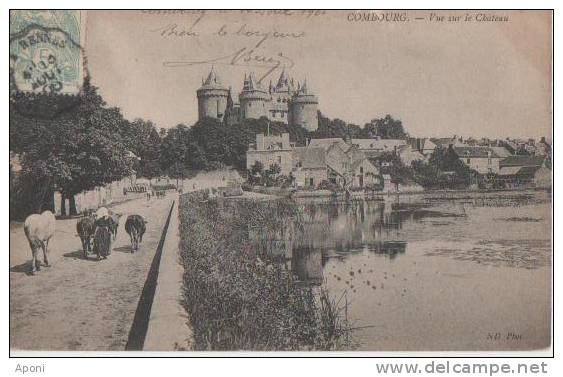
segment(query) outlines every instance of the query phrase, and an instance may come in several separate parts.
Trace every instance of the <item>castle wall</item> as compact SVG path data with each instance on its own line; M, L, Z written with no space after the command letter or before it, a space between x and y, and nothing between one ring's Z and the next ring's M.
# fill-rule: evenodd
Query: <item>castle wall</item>
M209 117L218 119L222 119L225 113L227 105L227 94L209 95L202 95L198 96L198 114L200 120L205 117Z
M241 114L242 118L251 119L258 119L264 116L269 118L269 107L265 100L259 99L242 99L241 97L240 102L241 110Z
M305 103L295 103L291 105L290 118L290 124L295 125L300 125L309 131L315 131L318 127L318 123L317 104Z
M291 97L288 92L284 92L278 93L274 92L271 94L272 98L269 108L269 118L271 121L282 122L287 124L289 120L289 104Z

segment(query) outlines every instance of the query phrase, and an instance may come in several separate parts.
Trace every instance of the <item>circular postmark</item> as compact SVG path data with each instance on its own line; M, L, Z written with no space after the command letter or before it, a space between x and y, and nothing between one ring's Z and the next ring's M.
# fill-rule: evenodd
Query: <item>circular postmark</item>
M80 45L82 20L80 11L64 10L19 10L10 12L10 83L12 89L23 92L40 93L52 93L75 94L79 92L84 78L83 68L83 50Z

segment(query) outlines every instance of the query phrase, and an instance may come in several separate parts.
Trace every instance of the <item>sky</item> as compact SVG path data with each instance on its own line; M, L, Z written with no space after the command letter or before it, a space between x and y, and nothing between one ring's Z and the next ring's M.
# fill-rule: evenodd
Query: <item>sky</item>
M127 119L142 118L152 120L159 127L169 128L181 123L190 125L197 121L197 91L213 64L224 85L239 93L245 74L253 70L266 86L277 79L283 67L296 80L307 79L308 88L318 96L320 109L326 116L361 125L388 114L402 121L407 131L413 136L538 137L552 134L552 66L551 13L538 11L487 11L487 16L507 17L508 21L477 21L479 11L449 11L420 11L414 12L370 11L353 13L349 11L296 12L269 14L239 12L88 11L86 17L85 49L88 72L108 104L120 107ZM385 13L397 13L382 21L375 21Z

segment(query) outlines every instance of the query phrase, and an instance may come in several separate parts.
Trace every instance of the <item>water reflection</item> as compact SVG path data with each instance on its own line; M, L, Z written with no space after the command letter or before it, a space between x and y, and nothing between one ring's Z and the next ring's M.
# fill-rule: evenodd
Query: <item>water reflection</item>
M417 213L422 207L418 205L407 205L400 202L398 197L391 197L384 200L354 201L306 202L300 203L302 211L298 225L289 220L286 225L272 234L265 233L258 229L249 229L249 237L255 244L268 253L270 257L286 264L301 281L313 285L321 284L323 280L323 268L329 258L344 259L351 255L366 251L378 255L387 257L391 260L406 252L407 242L399 238L399 231L405 221L415 220L424 216Z
M507 241L502 240L495 243L496 249L488 244L483 246L474 243L483 238L490 227L484 223L493 221L499 226L496 212L481 213L480 208L499 208L528 206L539 203L537 195L518 195L499 197L478 197L436 198L432 196L407 197L387 196L374 200L332 201L310 200L297 201L302 212L298 219L289 219L282 228L272 232L266 232L261 229L249 229L249 239L270 256L287 265L301 281L319 285L323 279L323 268L328 260L332 258L343 261L357 254L364 253L383 257L391 262L407 252L408 244L414 241L418 246L420 241L441 242L424 254L429 255L442 255L464 260L478 260L478 263L520 265L532 258L519 255L523 245L520 240L516 251ZM522 226L530 222L520 221L511 227ZM542 265L541 261L535 261L532 267ZM507 221L513 218L507 215Z
M261 228L249 229L249 238L257 247L289 268L303 285L312 286L323 284L337 298L345 291L350 303L349 317L357 326L368 326L354 333L364 350L398 350L491 349L497 347L486 340L486 329L481 328L483 322L502 331L522 331L526 342L505 346L526 349L538 349L549 344L550 277L551 249L551 196L541 192L528 193L440 193L427 193L417 196L387 197L376 200L337 201L307 200L298 201L301 213L296 220L287 219L282 227L269 233ZM456 326L442 326L453 322Z

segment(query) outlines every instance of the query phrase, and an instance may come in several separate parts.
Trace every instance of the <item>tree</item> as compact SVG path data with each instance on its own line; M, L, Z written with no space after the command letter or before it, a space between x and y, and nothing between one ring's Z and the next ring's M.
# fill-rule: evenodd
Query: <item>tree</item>
M28 187L21 189L30 197L35 197L33 212L39 212L44 208L49 208L53 191L60 190L63 199L70 199L70 214L76 214L74 195L82 191L91 189L131 174L133 163L129 156L122 134L127 123L118 109L108 108L94 86L86 79L80 96L46 95L33 96L32 103L27 96L12 96L10 104L10 142L12 150L21 155L22 169L20 182ZM45 108L54 101L62 111L51 112L48 117L38 114L38 109ZM66 213L64 206L62 210Z
M337 119L332 120L326 117L319 111L318 113L319 125L318 129L310 134L312 138L333 138L338 137L343 139L351 137L349 131L347 124L343 120Z
M264 167L261 161L255 161L255 162L251 167L250 171L251 175L262 175L263 171L264 171Z
M261 161L255 161L255 162L251 167L248 173L248 179L251 184L261 184L262 179L264 172L264 167Z
M160 166L162 170L166 171L171 178L175 178L183 176L184 171L188 168L188 162L190 157L188 152L190 143L190 131L188 127L183 124L180 124L169 130L162 139L160 146Z
M364 126L364 137L375 137L377 136L383 139L402 139L407 136L405 132L401 121L394 119L391 115L387 114L384 118L374 119L369 123Z
M146 121L138 118L129 124L125 139L130 150L139 158L138 167L138 175L148 178L150 180L161 175L160 161L161 138L155 126L151 121Z
M412 164L415 171L415 181L422 186L426 188L438 188L443 189L466 188L472 183L477 182L479 175L462 162L451 145L447 148L439 147L435 149L428 162L417 161Z
M383 152L379 158L380 161L388 162L383 166L379 169L381 174L386 174L390 175L392 181L396 183L405 184L412 182L414 179L414 172L411 166L405 166L400 157L397 153L393 152Z

